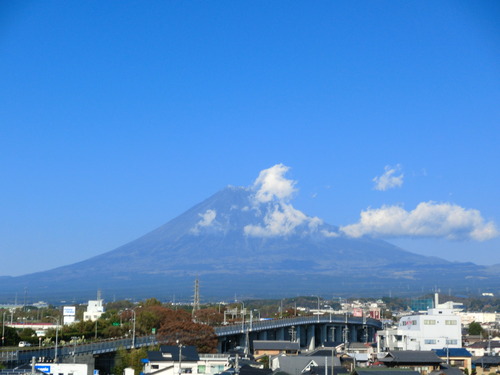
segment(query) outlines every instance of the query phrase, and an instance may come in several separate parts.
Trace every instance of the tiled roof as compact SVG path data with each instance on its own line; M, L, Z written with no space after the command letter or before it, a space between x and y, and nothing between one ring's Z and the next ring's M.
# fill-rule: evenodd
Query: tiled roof
M312 367L310 371L303 372L301 375L323 375L326 373L331 374L331 367L328 367L328 369L325 369L325 366L319 366L317 367ZM349 373L345 367L341 366L335 366L334 369L334 375L344 374L348 374Z
M430 372L430 374L428 375L464 375L463 370L462 372L459 368L453 367L449 367L451 368L442 368L442 369Z
M179 362L179 346L160 345L160 351L152 351L148 352L148 360L152 362L170 361ZM195 362L199 360L199 356L195 347L193 346L186 346L182 348L182 361L191 361ZM169 354L169 356L164 356L164 354Z
M492 341L489 343L486 341L478 341L468 346L468 347L475 348L482 348L486 349L489 345L492 348L496 348L500 347L500 341Z
M386 363L390 363L397 364L401 363L428 364L437 364L442 363L442 359L437 356L435 352L431 351L394 351L387 354L386 357L380 359L381 362Z
M332 356L332 349L335 349L333 348L319 348L311 352L305 354L305 356L312 357L317 357L315 356L324 357Z
M302 374L305 368L309 365L314 366L312 367L324 366L326 358L326 362L327 366L331 367L331 356L321 357L312 357L300 355L296 356L282 356L278 357L278 364L279 370L291 375ZM340 361L336 356L334 359L334 364L335 368L341 366Z
M374 367L370 368L360 368L356 369L354 374L357 375L419 375L421 374L417 371L400 369L394 369L382 367Z
M440 357L472 357L472 355L467 349L463 348L446 348L442 349L433 349L434 352Z
M253 343L254 350L294 350L298 351L300 348L299 342L282 341L260 340L254 340Z
M496 366L500 365L500 356L484 356L480 357L473 357L472 364L479 366L487 365L491 366L492 365Z

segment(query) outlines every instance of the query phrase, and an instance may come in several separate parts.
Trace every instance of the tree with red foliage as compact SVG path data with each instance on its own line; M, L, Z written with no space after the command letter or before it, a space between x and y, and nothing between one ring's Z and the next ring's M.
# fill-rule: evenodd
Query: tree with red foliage
M167 344L172 345L177 345L177 343L188 346L189 345L195 346L200 353L213 353L216 351L217 343L217 338L213 328L204 324L194 323L190 314L184 310L175 311L168 309L168 310L158 332L161 340Z

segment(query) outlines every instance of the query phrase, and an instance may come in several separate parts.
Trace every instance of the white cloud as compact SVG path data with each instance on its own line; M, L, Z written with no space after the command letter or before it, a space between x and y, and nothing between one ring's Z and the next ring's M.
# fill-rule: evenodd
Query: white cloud
M368 209L361 212L360 219L358 223L341 227L340 230L347 235L353 237L360 237L364 235L369 235L381 237L438 237L457 240L470 239L482 241L496 237L500 234L496 228L494 222L485 222L479 211L475 209L466 209L457 205L446 203L436 203L431 201L420 203L413 211L407 211L399 206L384 206L378 209Z
M261 171L254 183L254 187L256 190L255 198L258 202L263 203L272 201L274 199L283 200L287 200L291 199L292 195L296 191L294 187L296 183L295 181L283 177L290 168L281 164L277 164L270 168Z
M194 233L199 233L200 229L200 228L212 226L215 222L215 219L217 215L216 210L210 209L209 209L204 213L200 213L197 215L201 217L201 218L197 224L190 230Z
M244 227L245 234L260 237L283 236L292 234L297 226L309 220L309 218L302 212L294 208L289 204L283 204L277 203L268 211L264 218L264 225L248 225Z
M401 171L401 167L398 163L395 167L385 166L385 172L380 176L375 177L372 181L375 182L374 190L385 191L392 188L401 187L403 184L403 180L404 174L394 175Z
M321 233L326 237L339 237L340 235L340 233L336 232L329 231L325 229L321 230Z
M258 212L265 212L262 223L255 225L246 225L243 230L246 235L258 237L286 236L295 233L295 229L302 224L307 225L309 232L316 231L322 223L321 219L314 217L310 217L293 207L289 202L293 195L296 191L295 187L296 181L285 178L285 174L290 168L282 164L278 164L260 172L253 185L255 192L253 199L254 209Z

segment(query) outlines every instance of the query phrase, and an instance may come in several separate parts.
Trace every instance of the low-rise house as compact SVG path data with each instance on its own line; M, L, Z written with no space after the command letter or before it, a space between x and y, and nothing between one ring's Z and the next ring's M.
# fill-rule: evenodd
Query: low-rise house
M493 373L500 373L500 356L483 356L479 357L472 357L472 366L476 371L477 375L481 375Z
M355 368L351 375L420 375L420 373L416 371L407 369L388 368L384 367L372 367L368 368Z
M495 341L482 341L476 342L468 346L467 345L467 349L473 356L477 356L481 357L487 355L493 355L497 356L500 355L500 341Z
M390 368L398 368L411 369L418 372L422 375L426 375L433 371L440 369L443 362L441 358L439 358L435 352L431 351L392 351L379 358L379 362Z
M143 374L160 375L197 374L216 374L228 369L229 367L228 355L218 354L198 354L195 346L182 346L184 347L175 346L161 345L159 351L148 351L148 357L142 360L143 364Z
M265 355L271 356L282 354L297 355L300 349L300 345L298 342L284 341L258 340L253 341L254 353L254 357L259 357Z
M347 348L345 348L345 353L352 357L356 367L365 367L371 362L372 362L375 357L376 353L375 352L375 348L373 344L367 343L352 342L348 344Z
M272 371L269 369L264 369L256 368L248 365L244 365L238 368L238 375L271 375ZM217 375L236 375L236 371L233 367L229 369Z
M467 349L463 348L446 348L442 349L437 349L433 350L443 361L444 363L448 364L453 367L463 370L467 369L469 374L472 372L472 355Z
M312 373L325 374L325 368L327 368L327 373L331 375L331 367L333 362L334 369L334 373L337 374L347 371L341 366L340 358L334 357L332 362L331 350L327 355L323 356L319 355L310 356L306 355L295 355L291 356L281 355L270 358L270 368L275 372L283 372L289 375L302 375L308 373ZM317 370L321 368L324 370Z
M428 375L464 375L464 372L458 368L454 367L447 367L443 366L441 369L433 371Z

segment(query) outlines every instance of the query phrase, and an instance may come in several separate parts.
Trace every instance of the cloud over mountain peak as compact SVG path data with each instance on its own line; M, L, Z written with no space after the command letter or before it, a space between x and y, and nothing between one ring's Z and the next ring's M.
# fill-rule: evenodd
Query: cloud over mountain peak
M297 192L297 181L286 177L290 167L280 163L261 171L250 187L228 187L232 192L240 192L237 202L226 202L228 206L224 208L216 205L201 206L195 217L196 222L191 225L190 234L213 233L235 231L248 237L286 237L294 235L318 235L324 238L346 237L357 238L365 236L382 238L421 237L443 238L450 240L469 240L484 241L497 237L499 233L494 222L485 220L479 210L464 208L453 203L421 202L413 210L407 211L400 205L384 205L379 208L369 208L361 212L359 221L336 228L325 224L320 218L309 216L294 207L291 202ZM399 164L396 168L386 167L385 177L378 180L379 183L383 182L386 189L402 183L402 176L393 176L400 168Z
M286 178L285 175L290 168L282 164L277 164L272 167L261 171L253 185L255 193L251 196L253 207L262 217L261 205L265 206L263 218L260 224L249 224L244 227L244 233L249 236L258 237L288 236L296 233L296 228L302 225L307 232L315 232L322 223L322 220L316 217L310 217L295 208L289 203L294 194L297 191L295 187L296 181Z

